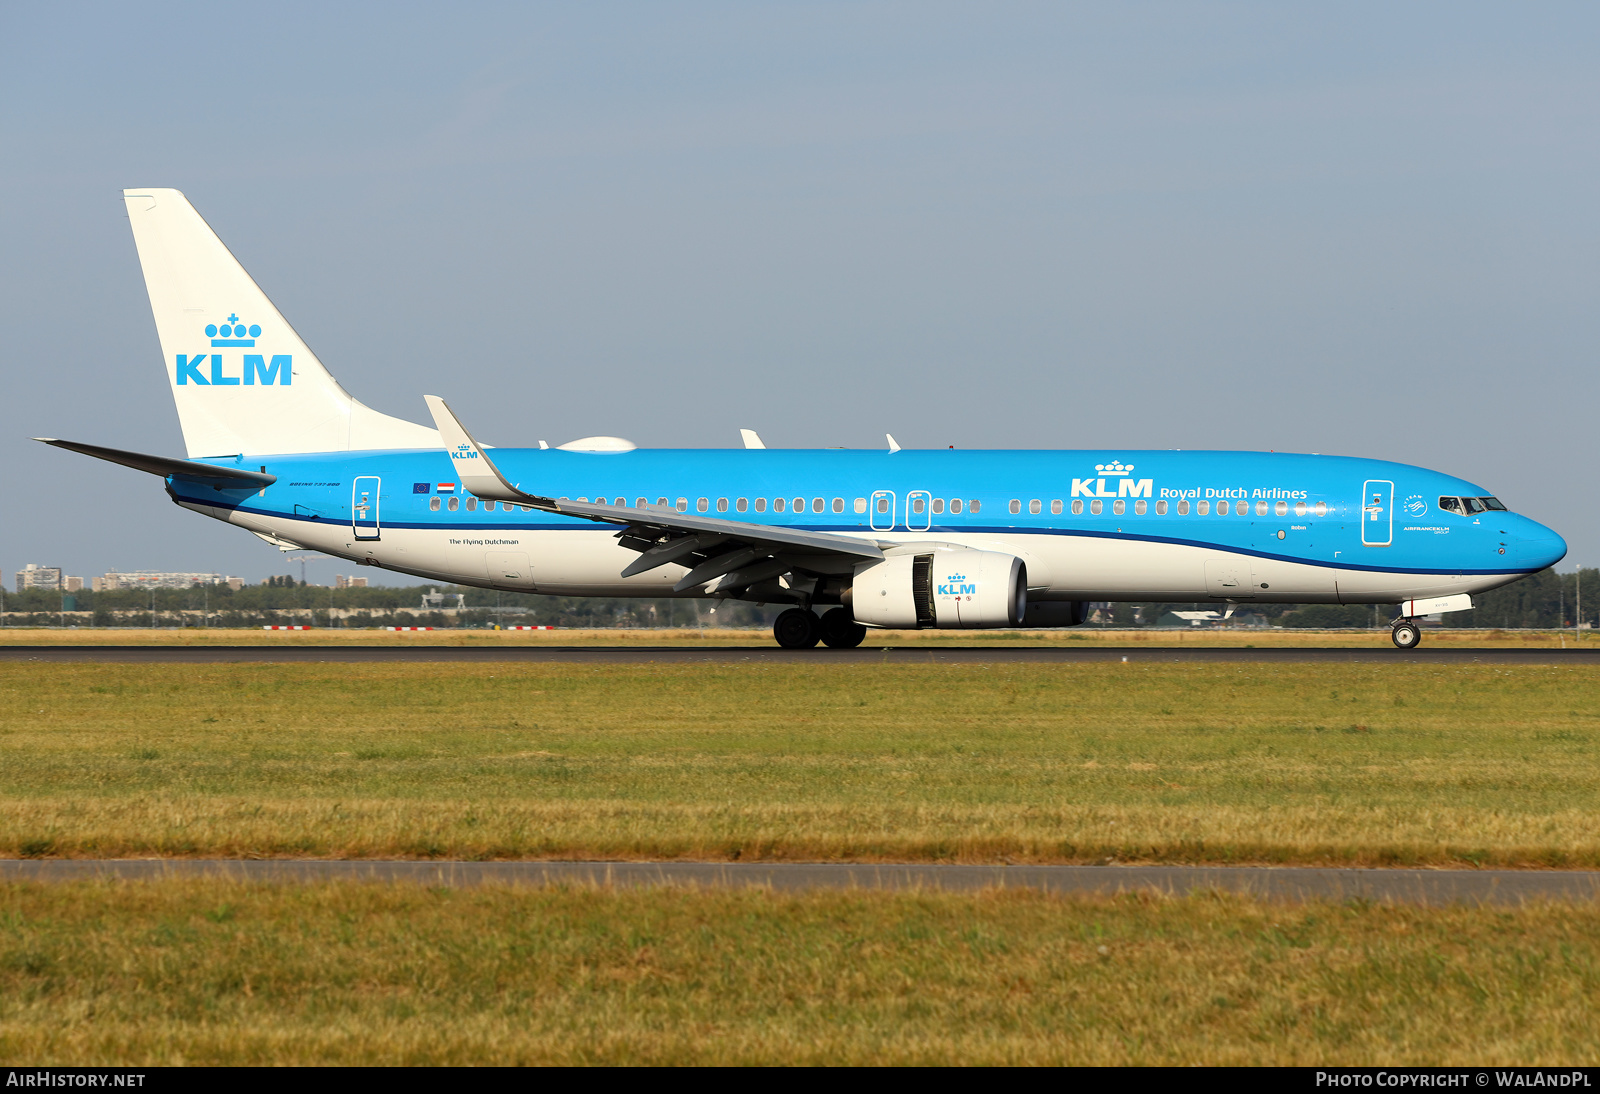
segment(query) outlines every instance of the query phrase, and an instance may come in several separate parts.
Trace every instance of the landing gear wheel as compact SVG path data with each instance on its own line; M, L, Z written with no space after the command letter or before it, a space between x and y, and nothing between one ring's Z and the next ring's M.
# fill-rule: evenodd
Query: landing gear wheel
M821 637L818 619L810 610L798 608L791 608L781 613L775 621L773 630L774 636L779 645L788 649L804 649L814 647Z
M1406 618L1397 622L1393 627L1391 637L1396 647L1405 650L1413 649L1419 645L1422 637L1420 627L1413 621Z
M835 607L823 614L819 624L821 641L830 648L854 648L860 645L867 633L867 628L855 622L851 613L845 608Z

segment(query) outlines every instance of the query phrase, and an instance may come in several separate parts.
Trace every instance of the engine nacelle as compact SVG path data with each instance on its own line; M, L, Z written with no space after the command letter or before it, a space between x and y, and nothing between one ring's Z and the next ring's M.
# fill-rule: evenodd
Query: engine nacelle
M1027 613L1027 569L1019 557L996 552L962 550L896 555L856 567L846 603L858 623L881 628L911 628L968 629L1019 626Z

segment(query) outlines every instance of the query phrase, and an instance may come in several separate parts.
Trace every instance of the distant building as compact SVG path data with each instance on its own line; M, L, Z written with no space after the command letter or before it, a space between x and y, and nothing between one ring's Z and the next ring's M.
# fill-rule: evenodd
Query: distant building
M420 608L434 610L464 607L464 601L465 597L463 593L440 593L435 589L431 589L426 593L422 594Z
M83 578L76 576L64 576L62 580L62 590L69 592L77 592L82 590L84 585Z
M63 580L62 570L58 567L46 567L30 563L15 574L15 588L18 593L30 590L40 590L57 591L62 588Z
M214 573L196 573L147 571L119 572L113 571L92 580L92 587L95 592L134 589L186 589L196 585L217 585L226 584L236 590L243 584L241 579Z
M335 589L352 588L368 588L369 580L364 576L342 575L335 575Z

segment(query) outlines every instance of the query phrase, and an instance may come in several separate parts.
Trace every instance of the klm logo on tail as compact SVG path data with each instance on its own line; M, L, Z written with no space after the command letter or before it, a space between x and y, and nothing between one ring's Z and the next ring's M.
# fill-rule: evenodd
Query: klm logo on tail
M290 386L292 382L292 356L287 354L271 355L270 362L264 354L242 354L242 372L238 375L227 375L223 354L177 354L175 380L177 386L256 386L259 378L260 386ZM203 330L213 348L254 348L261 333L260 325L241 322L236 314L231 314L223 325L207 324ZM209 366L202 372L202 366Z
M470 445L466 444L460 444L455 450L450 453L452 459L460 460L479 459L478 453L472 449Z

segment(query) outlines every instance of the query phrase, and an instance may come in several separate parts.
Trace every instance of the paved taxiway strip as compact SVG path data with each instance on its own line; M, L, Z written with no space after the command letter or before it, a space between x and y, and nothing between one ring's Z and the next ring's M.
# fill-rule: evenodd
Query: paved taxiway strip
M995 888L1029 889L1063 895L1153 892L1180 895L1201 891L1223 891L1279 900L1364 900L1422 905L1473 904L1514 904L1529 900L1600 900L1600 871L1427 870L1271 867L1093 866L981 866L924 864L452 862L288 860L0 860L0 882L58 882L104 879L151 881L176 878L217 877L253 882L359 881L468 887L481 884L728 887L755 887L783 891L826 889L971 891Z
M496 646L492 647L368 646L0 646L0 662L192 663L398 662L411 663L523 662L532 663L851 663L862 664L1166 662L1509 664L1600 665L1600 643L1591 649L1431 649L1351 648L1013 647L906 647L793 650L770 647L712 647Z

